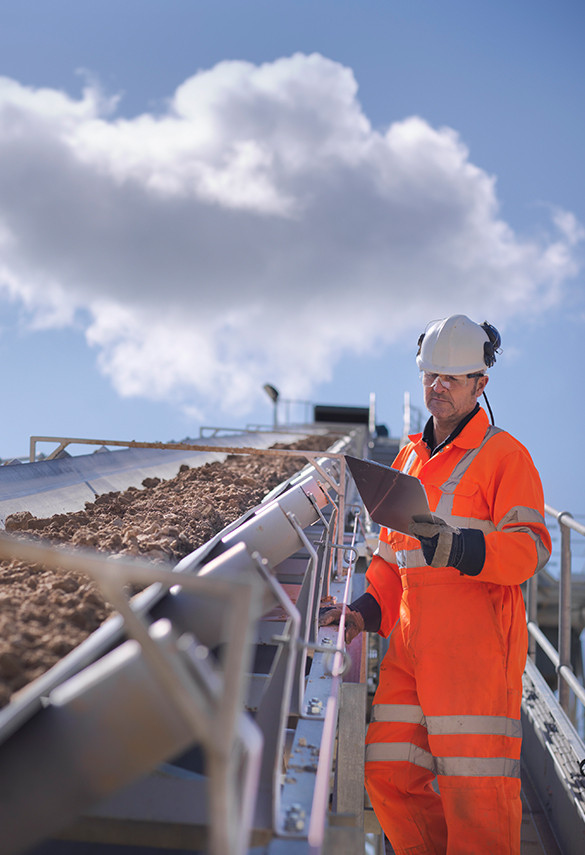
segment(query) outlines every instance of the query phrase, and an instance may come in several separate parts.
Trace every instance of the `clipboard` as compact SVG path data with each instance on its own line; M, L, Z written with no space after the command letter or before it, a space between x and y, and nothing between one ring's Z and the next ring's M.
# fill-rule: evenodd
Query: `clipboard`
M432 517L425 489L418 478L405 474L398 470L370 460L344 455L346 461L361 497L373 521L383 526L409 535L409 525L414 515Z

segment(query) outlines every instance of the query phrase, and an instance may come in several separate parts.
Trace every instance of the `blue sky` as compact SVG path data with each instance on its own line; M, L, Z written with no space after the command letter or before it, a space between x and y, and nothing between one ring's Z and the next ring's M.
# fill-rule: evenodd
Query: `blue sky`
M109 439L168 440L197 435L200 425L270 424L272 411L261 384L273 382L285 398L365 406L375 391L378 420L400 435L404 392L423 408L414 356L417 338L429 320L459 311L499 327L504 344L487 389L497 424L515 434L530 450L540 471L549 505L585 514L582 385L585 325L583 153L585 149L585 13L581 0L493 0L352 0L0 0L0 352L4 369L0 458L25 455L30 434L81 436Z

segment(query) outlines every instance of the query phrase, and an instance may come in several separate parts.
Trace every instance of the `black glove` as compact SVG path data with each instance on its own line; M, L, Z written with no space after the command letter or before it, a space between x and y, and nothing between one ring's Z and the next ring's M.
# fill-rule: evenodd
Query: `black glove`
M339 624L341 616L345 608L345 643L349 644L361 631L376 632L380 629L381 617L380 605L372 595L365 593L346 608L342 605L337 605L320 609L319 616L319 625L324 626L334 624Z
M478 529L464 528L460 529L449 525L439 517L434 516L430 517L426 516L420 517L414 516L409 528L409 532L420 541L425 560L428 566L436 567L453 567L459 570L461 574L477 576L483 568L486 554L485 539L482 531Z

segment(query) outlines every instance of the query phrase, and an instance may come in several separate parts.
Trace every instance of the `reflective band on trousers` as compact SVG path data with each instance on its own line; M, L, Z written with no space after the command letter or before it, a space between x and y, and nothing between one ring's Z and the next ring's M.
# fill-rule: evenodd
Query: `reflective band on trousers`
M366 762L394 762L399 761L408 762L427 769L437 775L447 776L520 778L520 760L506 757L491 758L479 757L434 757L430 752L410 743L372 743L366 746Z
M475 715L453 715L425 716L420 706L407 704L398 705L384 704L372 705L371 722L394 722L418 724L426 728L431 735L485 734L492 735L499 735L514 738L521 738L522 734L521 721L503 716Z

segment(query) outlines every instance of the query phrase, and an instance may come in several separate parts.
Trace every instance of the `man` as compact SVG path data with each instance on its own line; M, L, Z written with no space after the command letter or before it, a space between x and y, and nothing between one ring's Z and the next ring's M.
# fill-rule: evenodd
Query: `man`
M431 323L419 340L417 363L422 375L425 404L431 414L422 434L412 436L395 459L394 467L419 478L426 490L433 521L414 519L408 535L382 528L376 552L367 572L368 589L346 612L346 643L363 629L389 637L389 648L382 664L366 741L366 785L374 810L396 854L519 855L522 807L520 802L521 682L527 651L527 632L520 584L542 568L550 556L550 538L544 522L544 503L540 478L526 449L509 434L491 425L478 400L489 380L485 370L494 364L500 343L499 333L486 322L480 326L461 314ZM342 607L336 606L324 614L322 624L339 622Z

